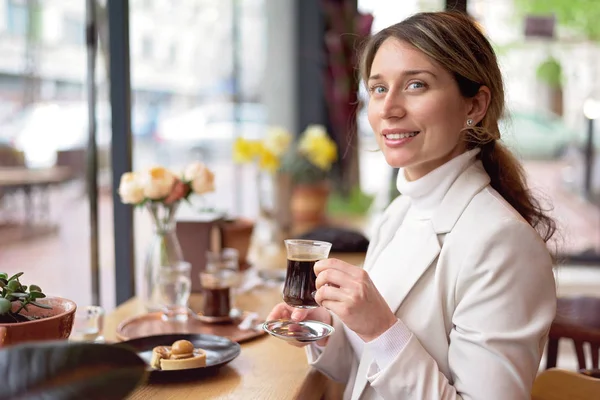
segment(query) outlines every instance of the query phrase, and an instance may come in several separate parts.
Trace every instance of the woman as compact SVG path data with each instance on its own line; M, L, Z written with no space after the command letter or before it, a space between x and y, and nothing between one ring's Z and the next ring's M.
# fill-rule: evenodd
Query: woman
M552 271L552 260L545 243L555 231L554 225L527 190L521 166L501 143L498 122L504 107L503 81L492 47L469 17L452 13L420 13L373 36L366 46L360 66L369 90L368 118L385 159L392 167L401 168L396 185L402 195L395 199L382 216L367 253L363 269L335 259L322 260L315 265L317 291L314 299L322 306L306 312L279 303L268 318L315 319L335 326L335 332L330 338L307 347L308 362L331 378L346 383L344 399L528 399L555 311L555 284Z

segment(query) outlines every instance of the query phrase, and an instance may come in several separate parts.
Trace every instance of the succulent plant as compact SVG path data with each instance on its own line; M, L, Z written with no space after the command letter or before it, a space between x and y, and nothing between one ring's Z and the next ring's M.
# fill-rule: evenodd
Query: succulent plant
M10 277L5 272L0 272L0 322L8 323L13 322L21 322L31 320L31 317L19 314L24 308L26 311L29 305L51 310L50 306L37 302L38 299L46 297L39 286L35 285L22 285L19 279L24 273L20 272ZM20 304L16 311L12 311L14 301Z

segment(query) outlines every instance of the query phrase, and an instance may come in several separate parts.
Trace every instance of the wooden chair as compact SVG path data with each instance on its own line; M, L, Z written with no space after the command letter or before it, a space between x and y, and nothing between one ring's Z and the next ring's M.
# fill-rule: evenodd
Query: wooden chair
M578 361L579 369L583 370L600 368L599 358L600 348L600 298L590 297L566 297L558 299L557 310L557 314L550 330L548 343L547 362L546 367L547 369L556 367L558 352L558 345L559 339L564 338L572 340L574 345ZM591 356L589 362L586 362L584 343L588 343L591 350Z
M600 379L593 378L585 375L570 371L558 369L549 369L540 374L536 379L533 386L531 396L531 400L600 400Z

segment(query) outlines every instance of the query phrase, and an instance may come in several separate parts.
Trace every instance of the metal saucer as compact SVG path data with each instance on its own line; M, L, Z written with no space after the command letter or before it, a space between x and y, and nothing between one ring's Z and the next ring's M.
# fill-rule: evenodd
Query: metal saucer
M266 332L275 337L283 340L300 342L304 343L309 342L314 342L322 339L330 335L334 332L334 328L331 326L318 321L304 321L298 322L290 320L274 320L270 321L266 321L263 325L263 328Z

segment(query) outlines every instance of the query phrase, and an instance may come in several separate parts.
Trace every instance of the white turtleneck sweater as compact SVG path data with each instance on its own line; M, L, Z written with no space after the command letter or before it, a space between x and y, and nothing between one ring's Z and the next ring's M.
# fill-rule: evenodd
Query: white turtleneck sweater
M407 238L414 238L414 232L418 232L420 224L430 224L432 215L439 206L451 186L461 173L475 162L475 156L480 152L478 148L466 152L454 158L421 178L414 181L407 181L403 168L398 172L397 187L402 196L410 197L410 206L401 225L391 241L380 254L369 274L376 287L377 287L390 277L377 274L376 264L395 263L394 255L398 251L393 249L402 248L404 243L408 242ZM371 376L384 369L392 362L404 347L412 335L412 333L399 318L394 325L376 339L366 343L355 333L346 327L344 327L348 339L358 359L360 359L363 351L368 351L373 355L374 363L369 369L368 375ZM397 277L401 278L403 269L412 267L408 265L399 265ZM320 346L312 345L320 350Z

